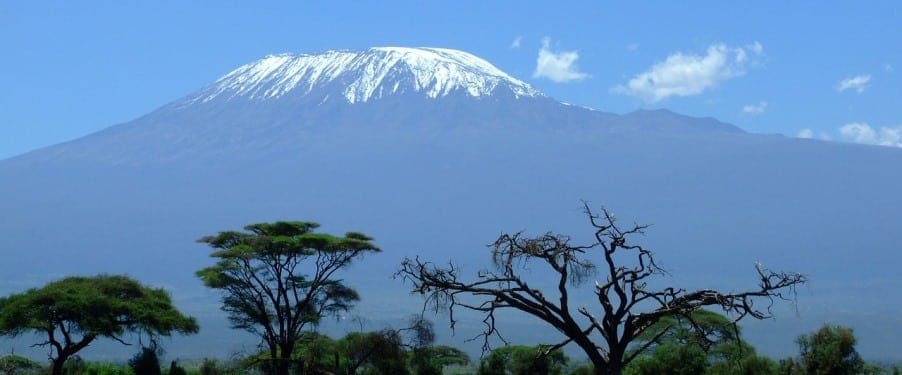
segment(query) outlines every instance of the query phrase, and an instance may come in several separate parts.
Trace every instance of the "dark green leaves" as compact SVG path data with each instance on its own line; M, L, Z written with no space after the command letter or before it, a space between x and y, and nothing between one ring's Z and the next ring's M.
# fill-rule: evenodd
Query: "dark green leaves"
M91 277L71 277L50 283L43 287L7 297L0 304L0 333L16 334L32 330L41 331L62 323L68 323L76 334L111 337L129 331L135 331L157 335L168 335L172 332L195 333L199 329L193 318L183 316L172 305L168 293L161 289L148 288L125 276L100 275Z
M313 231L319 226L314 222L280 221L281 222L252 224L245 227L246 232L227 231L198 240L216 249L210 256L217 259L216 264L196 272L207 286L223 291L222 309L228 313L232 326L260 336L268 347L270 355L269 364L276 364L275 373L287 375L290 358L276 358L274 352L289 356L306 327L318 324L323 317L349 310L359 297L356 291L345 285L335 276L337 272L365 253L381 251L371 242L372 238L360 233L350 232L343 237Z
M15 294L0 300L0 334L15 335L31 331L47 336L47 340L38 345L50 345L53 351L53 374L62 374L62 366L68 358L89 345L97 338L106 337L122 342L121 335L126 332L151 335L151 343L158 336L167 336L174 332L186 334L198 332L199 328L194 319L183 315L173 307L168 293L161 289L149 288L126 276L99 275L91 277L69 277L19 294Z

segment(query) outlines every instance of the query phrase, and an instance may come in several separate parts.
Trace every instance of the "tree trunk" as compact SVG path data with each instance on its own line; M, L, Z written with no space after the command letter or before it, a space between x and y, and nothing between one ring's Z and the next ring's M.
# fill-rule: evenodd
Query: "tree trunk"
M600 372L596 368L596 374L611 375L621 375L624 367L623 362L625 351L623 348L615 347L610 349L610 353L608 355L607 363L602 372Z
M277 361L275 368L276 366L276 375L289 375L289 368L287 360L286 361L284 358L280 358L275 360Z
M68 357L60 356L52 360L52 375L62 375L63 373L64 367L63 369L64 364Z
M289 375L291 366L291 357L293 350L293 345L281 344L277 368L277 375Z
M606 364L608 365L602 365L601 367L597 366L595 368L595 375L621 375L623 370L622 366L616 365Z

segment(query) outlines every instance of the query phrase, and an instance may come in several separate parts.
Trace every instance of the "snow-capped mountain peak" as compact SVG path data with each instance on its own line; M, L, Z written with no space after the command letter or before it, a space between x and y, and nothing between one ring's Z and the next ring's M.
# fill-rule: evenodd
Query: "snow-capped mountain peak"
M253 100L275 99L288 95L319 95L326 101L337 89L348 103L365 102L393 94L416 92L431 98L443 97L453 93L461 93L474 97L482 97L504 92L517 98L544 96L528 84L512 77L481 58L459 50L435 48L377 47L361 51L329 51L317 54L286 54L272 55L237 68L186 100L187 104L240 97Z

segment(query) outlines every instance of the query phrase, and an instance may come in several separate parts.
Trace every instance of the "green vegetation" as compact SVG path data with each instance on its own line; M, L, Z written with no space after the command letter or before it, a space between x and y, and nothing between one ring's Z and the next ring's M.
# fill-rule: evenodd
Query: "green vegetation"
M424 375L447 374L492 375L497 374L511 375L552 374L585 375L597 373L591 364L572 362L563 352L544 346L511 345L494 348L474 364L460 349L444 346L411 347L412 340L402 338L405 329L395 330L387 329L373 332L353 332L337 339L317 333L305 332L299 340L291 358L307 367L295 369L292 374L396 374ZM784 359L779 363L756 354L755 349L735 336L713 340L706 351L704 342L688 336L670 335L628 365L623 374L634 375L657 374L664 375L688 374L723 375L785 375L850 374L896 375L902 373L899 368L867 364L854 358L854 337L848 327L826 326L818 331L799 337L800 352L798 357ZM126 365L101 362L87 362L75 355L64 365L65 375L133 375L137 374L200 375L268 374L273 372L266 351L245 358L239 363L225 363L207 358L184 367L173 361L164 369L160 365L153 350L144 347ZM0 374L46 374L50 369L23 357L11 355L0 358ZM709 322L729 322L724 316L703 314ZM814 358L811 353L815 351L822 353Z
M644 278L661 273L649 251L625 241L628 234L641 233L643 226L622 230L614 225L613 216L606 212L601 217L589 213L598 243L585 246L570 246L566 236L548 234L534 239L505 234L495 244L493 258L500 271L480 274L486 279L473 284L459 282L455 269L443 270L419 261L406 260L399 275L415 282L416 290L427 294L430 302L451 302L487 313L485 338L495 333L495 308L514 307L542 318L567 336L566 341L537 346L507 345L488 351L475 363L459 348L436 345L432 323L416 315L405 328L349 333L337 339L311 330L325 317L349 310L360 296L338 278L338 272L365 254L380 251L365 234L350 232L341 237L313 232L318 224L307 222L277 222L245 226L246 232L226 231L200 240L214 248L215 265L196 272L206 285L223 293L222 309L227 312L233 327L259 335L263 345L260 352L227 362L209 359L181 364L174 361L161 365L157 338L175 333L190 334L200 330L195 320L177 311L165 290L149 288L125 276L70 277L0 299L0 334L13 337L32 332L42 339L35 345L49 347L50 364L43 364L15 354L0 357L0 375L17 374L118 375L359 374L437 375L442 374L511 375L541 374L714 375L793 375L900 374L900 368L864 363L855 348L857 341L851 328L829 325L797 339L799 355L777 361L758 355L754 347L742 340L737 320L701 307L712 306L741 316L767 317L750 306L751 298L768 298L778 291L805 281L801 275L769 272L759 267L760 291L726 294L709 290L688 293L671 288L657 291L646 290ZM592 324L572 333L567 302L568 288L582 284L597 267L580 256L599 249L603 255L603 268L612 270L606 284L596 284L595 293L602 305L599 318L584 307L576 311ZM84 361L76 354L100 337L122 342L125 333L148 336L150 347L143 347L125 364ZM528 287L512 269L527 257L545 261L560 277L556 296ZM600 332L609 345L596 347L605 360L574 363L561 350L568 344L581 348L592 331ZM638 265L614 264L614 252L635 253ZM456 299L459 293L493 298L485 304L476 305ZM661 306L645 312L632 309L640 303L653 305L656 300ZM610 347L623 352L612 354Z
M0 372L4 375L12 375L16 374L27 373L41 368L42 365L25 357L13 354L11 354L6 356L0 357Z
M161 375L161 370L159 360L155 349L143 347L129 362L129 366L135 374L148 375Z
M638 357L624 369L624 374L696 374L700 373L713 374L773 374L776 370L776 363L769 359L757 356L754 348L740 339L740 330L737 324L720 314L706 310L698 310L686 316L677 316L659 321L645 333L638 343L643 347L648 340L654 339L648 347L652 348L652 353Z
M410 353L410 365L412 373L418 375L437 375L442 374L444 368L451 366L464 366L469 364L470 360L468 355L459 349L448 346L427 346L429 347L415 348Z
M520 345L512 345L495 349L481 360L478 370L478 375L523 375L538 374L563 375L569 360L560 350L553 350L545 346L537 346L533 347Z
M167 336L174 332L186 334L196 333L199 328L194 319L183 315L172 306L168 293L161 289L149 288L125 276L100 275L92 277L71 277L50 283L43 287L16 294L0 299L0 334L15 336L30 332L46 336L46 341L36 344L52 348L52 375L62 374L64 362L98 338L108 338L124 343L120 335L129 332L159 336Z
M295 346L306 328L316 325L323 317L349 310L359 297L355 290L345 285L335 277L336 273L364 254L380 251L365 234L350 232L341 237L313 232L319 225L311 222L277 222L248 225L244 228L249 232L228 231L199 239L217 250L210 255L218 259L215 265L196 272L207 286L224 292L222 309L227 312L233 328L242 329L260 337L268 349L268 358L274 374L287 375L292 366L304 368L304 364L291 361Z

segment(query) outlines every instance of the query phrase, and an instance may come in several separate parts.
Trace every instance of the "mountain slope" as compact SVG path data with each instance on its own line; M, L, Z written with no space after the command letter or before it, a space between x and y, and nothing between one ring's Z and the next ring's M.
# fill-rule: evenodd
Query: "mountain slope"
M238 153L255 155L276 153L314 142L318 134L330 131L370 132L383 137L387 129L400 132L397 137L422 136L448 130L475 129L479 131L505 128L511 131L562 131L578 138L582 128L597 132L655 132L673 135L716 133L741 133L737 127L712 120L701 120L665 111L639 111L623 116L563 104L547 97L527 84L508 75L484 60L464 52L446 49L382 47L359 51L330 51L313 55L274 55L239 67L205 88L130 122L118 125L80 139L37 151L18 158L21 162L78 161L136 165L179 162L190 159L215 159Z

